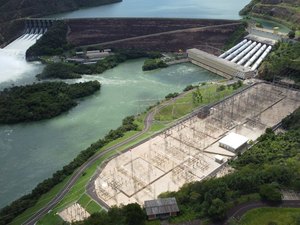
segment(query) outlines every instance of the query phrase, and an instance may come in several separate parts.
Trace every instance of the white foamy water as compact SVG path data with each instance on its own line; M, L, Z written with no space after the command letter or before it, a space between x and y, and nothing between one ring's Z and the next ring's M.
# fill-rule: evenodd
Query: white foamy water
M0 83L13 83L18 80L23 79L22 84L28 78L30 78L31 82L35 75L40 71L42 67L37 63L29 63L25 60L25 56L26 50L36 42L43 34L25 34L20 37L8 45L4 49L0 49Z

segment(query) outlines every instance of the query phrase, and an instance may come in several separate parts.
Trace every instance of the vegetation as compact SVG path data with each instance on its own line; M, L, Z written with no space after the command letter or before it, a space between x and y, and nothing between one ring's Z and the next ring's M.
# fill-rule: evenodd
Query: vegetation
M143 67L143 71L148 71L160 68L165 68L169 66L166 63L160 59L148 59L146 60L145 61Z
M260 186L259 193L262 199L266 201L273 202L280 202L282 200L282 196L280 191L278 185L274 184L267 184Z
M15 87L12 87L8 89L4 89L0 94L0 123L14 123L30 121L35 121L54 117L64 112L77 105L75 99L87 96L92 94L100 89L100 83L97 81L92 81L90 82L73 84L69 85L61 82L53 82L39 83L31 85Z
M38 74L36 77L39 79L59 78L62 79L72 79L81 78L81 75L77 73L73 72L76 71L76 66L72 64L66 63L51 63L46 66L41 74Z
M165 97L166 100L177 97L178 95L179 97L179 93L175 92L174 93L170 93L167 95Z
M248 34L245 28L246 28L247 24L245 23L244 23L238 27L229 38L226 42L224 46L224 50L227 50L231 48L237 44L239 42Z
M0 225L4 225L8 224L15 218L27 209L35 205L38 201L40 197L49 191L55 186L63 181L75 171L79 167L89 159L97 151L106 145L111 141L123 136L126 131L135 130L139 127L134 123L134 116L129 116L124 119L121 126L115 130L111 130L105 137L92 144L88 148L84 150L72 161L68 165L64 166L61 170L56 171L52 176L52 177L45 180L39 184L37 186L30 194L25 195L17 200L13 202L8 206L4 207L0 212Z
M267 57L264 61L259 70L260 77L271 82L274 78L276 80L284 78L288 78L293 80L297 83L300 83L300 42L292 43L288 43L278 42L271 53Z
M295 225L299 225L300 223L300 209L292 208L257 208L259 209L254 209L246 213L241 219L241 221L236 223L236 225L288 225L286 224Z
M259 3L261 1L259 0L253 0L243 8L239 13L241 15L246 15L250 13L255 4Z
M50 29L49 27L49 29L36 43L27 50L26 54L26 58L30 60L32 60L44 55L59 55L63 53L66 50L70 49L71 46L68 44L66 38L68 29L66 24L64 22L60 21L55 23L54 24Z
M57 63L53 63L47 64L42 73L36 76L41 79L58 78L63 79L72 79L79 78L83 75L98 74L102 73L107 70L115 67L121 63L127 60L132 59L143 57L147 57L151 58L156 57L161 57L161 54L158 52L150 52L128 51L120 52L114 55L111 55L99 61L95 64L85 64L63 63L61 62Z
M246 16L250 16L259 17L267 19L271 19L281 23L283 23L291 27L296 27L300 28L299 26L300 4L298 0L271 0L273 1L267 0L252 0L251 2L240 11L240 15Z
M186 86L183 90L185 92L189 91L195 88L195 86L191 85Z
M190 89L190 91L183 94L180 98L176 98L173 103L165 107L161 108L155 116L155 120L162 121L171 121L179 118L193 111L194 109L203 105L212 103L217 101L228 95L232 94L236 89L242 86L242 82L237 82L236 84L226 85L204 85L198 86L193 92L190 86L186 89ZM224 86L224 88L222 87L220 91L220 86Z
M144 212L140 206L136 203L132 204L129 204L120 208L116 207L111 208L106 214L106 212L102 212L94 214L89 218L86 221L74 223L74 225L117 225L115 224L122 225L144 225L145 223L145 219L146 217Z

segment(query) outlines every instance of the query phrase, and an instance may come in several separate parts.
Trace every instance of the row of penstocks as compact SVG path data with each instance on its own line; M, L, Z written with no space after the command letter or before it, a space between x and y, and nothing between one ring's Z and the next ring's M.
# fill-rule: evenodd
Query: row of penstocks
M219 56L219 57L237 64L240 65L244 65L244 67L250 67L252 71L253 70L256 70L263 60L269 53L272 49L272 46L268 46L267 44L263 44L258 42L254 42L251 40L244 39L244 40L230 49Z

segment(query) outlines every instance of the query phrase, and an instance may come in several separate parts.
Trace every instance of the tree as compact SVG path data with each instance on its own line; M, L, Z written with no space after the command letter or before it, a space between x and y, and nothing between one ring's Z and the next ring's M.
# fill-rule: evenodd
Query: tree
M294 39L295 37L295 31L291 30L288 34L288 36L290 39Z
M203 97L201 93L199 88L197 88L197 90L193 92L192 96L193 100L194 105L195 104L198 104L203 102Z
M262 199L265 200L273 202L280 202L282 200L282 196L280 192L276 186L277 185L271 184L264 184L266 185L262 185L259 190L259 193Z
M213 199L211 204L208 210L208 214L212 219L217 220L221 220L225 218L226 212L226 206L224 202L221 199L217 198L215 199Z
M141 207L136 203L132 203L134 204L129 204L125 206L124 205L123 211L124 209L125 223L127 225L144 225L145 223L145 216L144 212Z

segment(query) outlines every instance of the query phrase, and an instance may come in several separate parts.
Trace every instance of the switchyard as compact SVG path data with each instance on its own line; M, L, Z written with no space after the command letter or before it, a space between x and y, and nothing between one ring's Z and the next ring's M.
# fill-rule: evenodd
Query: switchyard
M184 183L201 180L215 176L218 172L222 171L227 164L228 159L234 158L238 153L220 146L219 141L229 134L234 133L254 141L265 132L266 128L275 126L286 116L300 106L300 92L265 83L258 83L214 105L201 110L196 114L179 122L172 127L154 136L140 144L110 160L103 169L96 174L96 179L92 180L97 202L103 202L108 206L125 204L137 202L141 205L147 200L156 199L160 193L168 191L177 191Z
M71 223L79 221L82 221L90 216L90 215L80 204L76 203L74 203L66 208L57 214L63 219L63 220L68 222Z

